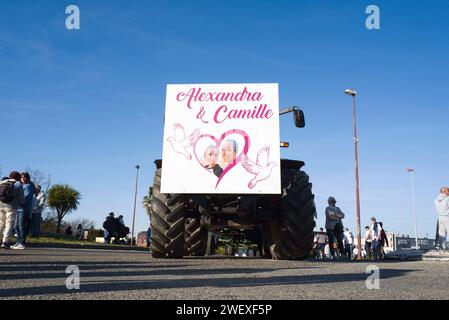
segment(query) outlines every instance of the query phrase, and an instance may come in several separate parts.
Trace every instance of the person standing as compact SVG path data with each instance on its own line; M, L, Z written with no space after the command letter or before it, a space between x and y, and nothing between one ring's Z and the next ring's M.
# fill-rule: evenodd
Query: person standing
M35 191L34 197L32 214L30 226L30 232L31 236L35 237L39 237L40 235L40 229L42 218L42 213L45 207L45 193L41 190L41 186L37 184Z
M348 228L345 228L344 236L345 254L346 255L348 259L352 259L353 253L353 249L354 239L353 235L349 230Z
M103 224L103 227L105 231L104 235L105 243L109 244L111 240L112 236L116 235L115 234L116 226L116 220L114 212L110 212L108 217L106 219Z
M118 219L117 220L120 225L121 226L125 227L124 218L123 220L123 215L119 215Z
M320 228L319 234L318 232L315 239L315 241L317 244L316 253L316 257L317 259L321 259L323 260L325 256L325 252L324 252L326 244L328 243L328 237L324 231L323 228Z
M128 236L130 232L130 229L126 226L124 222L123 215L120 215L117 219L117 235L118 243L120 243L120 239L123 238L127 239Z
M79 240L83 240L84 232L84 230L81 224L78 224L77 228L75 232L75 237Z
M335 240L337 243L338 251L343 252L342 233L343 235L343 225L341 220L345 217L344 213L341 211L339 207L336 207L336 199L333 197L329 197L328 202L329 206L325 210L326 219L326 223L325 225L329 242L331 258L335 257L335 252L333 244Z
M65 235L70 236L74 235L73 234L73 232L71 227L69 224L65 230Z
M375 217L371 217L370 233L371 241L371 247L373 254L373 256L375 260L379 260L380 258L380 245L382 237L381 236L382 227L377 222Z
M3 179L0 185L0 235L2 239L1 249L10 249L9 242L17 213L17 211L24 202L25 200L24 196L23 187L20 181L20 173L16 171L10 172L9 178Z
M367 226L365 228L365 239L364 237L365 243L365 247L366 257L367 259L371 259L372 258L371 247L371 241L372 243L371 237L370 228L371 227Z
M383 227L383 223L381 222L379 222L380 227L382 228L381 231L380 251L380 256L382 260L385 259L385 253L384 248L385 244L388 248L389 244L385 230Z
M440 189L440 193L436 199L434 203L435 203L435 207L438 215L438 240L440 247L444 250L446 249L446 245L449 228L449 188L445 186Z
M103 231L104 244L109 244L110 240L110 236L108 231L109 230L105 229Z
M32 210L33 206L33 201L35 190L34 184L30 180L30 175L26 172L21 173L21 180L23 188L24 195L25 201L22 206L17 212L17 216L15 224L15 227L17 235L17 241L15 245L11 246L11 249L25 249L25 244L28 233L28 228Z

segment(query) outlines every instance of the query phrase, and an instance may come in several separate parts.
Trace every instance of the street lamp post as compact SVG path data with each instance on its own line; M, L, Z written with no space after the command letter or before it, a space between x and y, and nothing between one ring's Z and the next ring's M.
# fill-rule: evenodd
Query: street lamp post
M132 228L132 232L130 245L132 246L133 245L134 235L135 217L136 206L137 196L138 181L139 173L140 166L137 163L134 167L136 168L136 182L135 187L134 204L133 213Z
M354 138L354 144L355 166L356 190L356 207L357 213L356 217L357 229L357 253L358 251L357 258L358 260L362 260L361 249L361 236L360 213L360 209L359 186L358 162L358 142L356 126L356 100L355 98L357 94L356 90L350 89L346 89L345 94L352 96L353 100L353 116Z
M407 168L407 172L409 172L411 177L412 191L412 204L414 220L415 234L415 238L416 244L415 249L419 250L418 239L417 226L416 211L415 192L414 181L414 177L413 172L414 174L414 169L412 168Z

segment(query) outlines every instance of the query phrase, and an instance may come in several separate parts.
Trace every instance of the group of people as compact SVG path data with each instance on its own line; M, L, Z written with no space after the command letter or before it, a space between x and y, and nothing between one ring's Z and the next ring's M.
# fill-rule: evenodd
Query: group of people
M71 226L69 225L65 230L65 235L69 236L73 236L74 235L78 240L82 240L84 236L84 230L82 224L78 224L77 228L76 229L75 234L74 234Z
M35 186L31 181L29 173L13 171L8 177L2 177L0 184L0 225L1 249L25 249L26 239L28 235L35 237L40 237L40 227L42 218L42 212L45 206L45 195L40 185ZM15 244L11 244L10 240L13 233L17 234L17 239Z
M219 149L215 145L211 145L206 148L203 157L202 163L204 167L213 173L218 177L220 177L224 170L228 166L236 161L236 157L238 150L237 142L234 140L227 140L222 143L221 148L221 155Z
M329 255L330 259L339 259L344 257L348 259L353 259L354 245L354 237L348 228L344 228L342 220L344 219L345 215L340 208L336 206L337 200L333 197L328 197L328 206L325 211L326 221L325 225L326 233L322 227L316 235L314 241L315 255L317 259L325 259L325 249L328 244L329 248ZM388 247L388 240L381 222L377 222L375 217L372 217L370 226L366 226L365 241L365 246L366 258L371 259L383 259L385 255L383 248L386 244Z
M354 238L352 234L347 228L343 228L342 220L345 216L339 207L336 206L336 199L333 197L328 197L328 206L325 211L326 219L326 233L321 227L314 240L315 256L319 259L324 259L325 255L325 247L329 244L330 258L332 259L344 256L349 259L353 259ZM371 222L369 226L365 226L364 246L365 256L368 259L376 259L374 260L384 259L385 255L384 247L389 245L388 239L382 222L378 222L375 217L371 217ZM447 247L447 242L449 230L449 187L445 186L440 189L440 193L434 201L435 207L438 215L437 232L437 248L445 250Z
M371 217L371 224L365 227L365 247L366 257L369 259L376 259L374 260L384 259L385 255L384 247L389 245L387 237L382 222L377 222L375 217Z
M114 212L110 212L103 224L104 232L104 239L106 244L110 244L113 236L114 238L113 244L119 244L121 238L126 238L130 231L128 227L126 227L123 219L123 215L119 215L116 219Z

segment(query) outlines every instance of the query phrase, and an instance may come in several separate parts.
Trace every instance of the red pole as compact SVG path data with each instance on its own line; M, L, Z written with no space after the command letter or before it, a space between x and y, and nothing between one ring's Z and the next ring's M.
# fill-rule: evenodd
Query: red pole
M358 143L356 125L356 108L355 95L356 94L352 95L353 99L353 107L354 129L354 144L355 162L355 166L356 188L356 205L357 215L356 219L357 227L357 236L358 242L357 246L358 250L358 254L357 259L360 260L362 259L361 250L361 237L360 214L360 207L359 190L359 186L358 163Z
M134 234L135 219L136 205L137 193L138 183L139 171L140 167L141 166L137 165L134 167L137 169L136 178L135 192L134 199L133 218L132 221L132 233L130 245L133 246ZM137 244L137 238L136 240L136 246Z

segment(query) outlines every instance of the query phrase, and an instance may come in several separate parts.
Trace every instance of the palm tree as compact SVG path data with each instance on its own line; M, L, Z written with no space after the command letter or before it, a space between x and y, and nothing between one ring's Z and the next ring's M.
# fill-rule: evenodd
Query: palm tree
M47 202L47 206L52 209L56 210L57 214L57 226L56 233L60 233L61 222L65 215L76 209L79 204L81 197L80 193L76 190L67 185L56 184L51 187L48 192Z
M151 213L151 209L152 195L152 187L150 187L148 193L148 195L144 196L143 200L142 201L142 205L146 210L148 215L152 214Z

